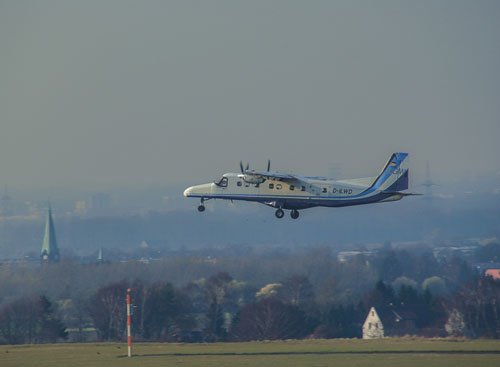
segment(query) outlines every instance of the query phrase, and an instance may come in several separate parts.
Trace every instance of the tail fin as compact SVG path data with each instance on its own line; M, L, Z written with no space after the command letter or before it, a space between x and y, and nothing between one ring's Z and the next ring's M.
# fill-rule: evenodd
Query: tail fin
M408 183L409 179L408 170L408 161L406 160L408 153L399 152L397 153L393 153L381 172L372 185L372 187L378 190L395 192L408 189Z

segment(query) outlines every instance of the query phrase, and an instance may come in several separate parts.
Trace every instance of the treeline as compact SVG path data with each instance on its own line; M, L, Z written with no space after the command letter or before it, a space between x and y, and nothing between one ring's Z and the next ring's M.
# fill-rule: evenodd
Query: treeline
M125 339L125 306L124 301L127 288L132 287L133 313L133 339L141 341L200 342L288 339L309 337L320 338L346 338L361 337L361 327L370 307L375 306L383 321L386 335L456 336L500 338L500 283L490 278L476 278L448 296L436 296L428 289L420 291L410 285L401 285L399 289L381 281L357 304L331 304L323 307L317 303L313 288L306 277L295 276L278 283L269 284L258 290L236 280L226 273L217 273L205 281L191 283L181 288L162 282L146 285L139 282L129 283L125 281L108 285L99 289L87 299L80 301L82 305L61 303L58 315L54 312L53 303L45 297L22 298L3 305L0 309L0 334L2 342L12 344L35 343L51 343L67 339L67 325L79 337L73 340L85 341L85 329L94 328L100 341L120 341Z
M41 266L0 267L0 344L45 343L58 341L123 340L125 331L125 295L128 288L132 289L133 313L133 334L134 340L200 342L281 339L312 337L322 338L361 337L361 327L371 306L376 307L388 336L407 335L437 336L500 337L500 282L476 274L470 263L456 254L435 257L428 247L399 250L388 248L372 255L361 254L340 262L325 247L301 253L265 253L259 256L249 253L241 257L219 259L205 258L171 259L152 264L135 263L90 265L64 263ZM481 260L485 260L497 253L500 247L494 244L480 249Z
M59 340L67 337L66 327L63 323L54 313L51 301L44 296L37 297L24 297L4 305L0 309L0 334L6 343L11 344L23 344L55 342Z

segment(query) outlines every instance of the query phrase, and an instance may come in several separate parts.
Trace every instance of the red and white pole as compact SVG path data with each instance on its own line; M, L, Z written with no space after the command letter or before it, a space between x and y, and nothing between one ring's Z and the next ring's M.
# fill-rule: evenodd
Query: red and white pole
M131 296L130 294L131 290L129 287L127 290L126 302L127 312L127 335L128 353L128 357L131 357L131 346L132 342L131 333Z

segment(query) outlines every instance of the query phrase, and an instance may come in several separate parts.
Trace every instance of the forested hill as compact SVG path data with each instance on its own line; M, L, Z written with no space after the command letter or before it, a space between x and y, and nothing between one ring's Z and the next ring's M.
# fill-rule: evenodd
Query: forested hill
M55 222L59 245L63 254L89 255L101 248L112 250L128 251L136 249L144 241L150 246L163 251L233 245L263 245L306 246L322 244L336 244L431 240L435 241L500 236L500 195L468 196L455 200L437 199L428 201L420 197L410 197L399 202L340 208L315 208L303 211L299 220L292 220L287 216L281 220L275 219L273 210L259 204L247 203L232 204L220 201L209 203L206 213L197 213L194 201L192 208L171 211L153 210L132 214L93 216L62 215L55 209ZM41 215L38 219L26 220L3 220L0 224L0 259L10 259L39 254L44 228L44 219Z

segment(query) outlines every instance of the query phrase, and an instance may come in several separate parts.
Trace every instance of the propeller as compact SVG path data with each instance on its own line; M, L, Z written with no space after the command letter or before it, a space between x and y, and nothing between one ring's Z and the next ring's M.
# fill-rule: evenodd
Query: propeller
M258 172L253 171L255 170L250 171L250 166L248 162L245 168L241 159L239 163L240 167L241 175L238 175L238 177L243 179L246 183L258 185L265 181L266 179L264 173L264 177ZM267 172L271 171L270 170L270 160L268 160L267 167Z
M241 173L245 173L244 172L249 170L249 164L248 162L246 166L245 169L241 160L240 161L240 167Z
M240 160L239 164L241 173L246 173L244 172L249 171L250 166L248 162L246 165L246 167L244 167L243 162ZM271 165L271 161L269 160L268 159L267 166L267 172L270 172Z

